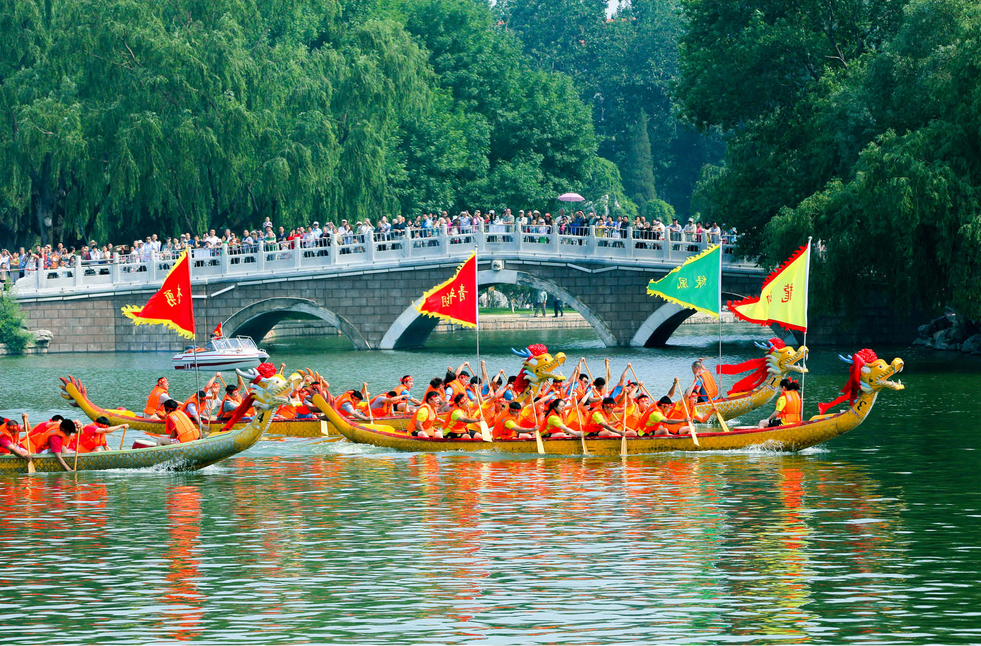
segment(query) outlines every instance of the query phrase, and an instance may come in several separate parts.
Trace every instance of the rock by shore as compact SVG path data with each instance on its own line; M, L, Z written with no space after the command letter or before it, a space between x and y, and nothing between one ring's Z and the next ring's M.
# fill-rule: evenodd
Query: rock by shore
M942 316L935 319L929 323L918 327L918 337L912 344L927 347L943 351L957 351L967 354L981 355L981 326L976 322L962 318L952 311L948 311Z

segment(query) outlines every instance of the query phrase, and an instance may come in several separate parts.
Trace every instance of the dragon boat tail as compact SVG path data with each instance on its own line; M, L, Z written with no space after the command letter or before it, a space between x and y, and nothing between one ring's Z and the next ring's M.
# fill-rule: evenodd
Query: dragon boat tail
M853 376L854 384L848 408L838 413L815 416L806 421L772 428L738 427L727 433L720 431L698 431L698 445L688 436L664 436L627 438L626 449L628 454L642 454L673 451L730 451L758 447L778 451L797 451L828 441L857 427L865 420L882 389L903 390L902 384L888 379L903 370L903 360L895 359L891 365L877 359L863 365L858 377ZM406 451L429 452L458 451L468 452L487 451L522 454L536 454L536 440L496 440L491 443L475 440L436 438L418 438L383 424L360 424L343 417L317 395L313 401L345 438L353 442ZM603 456L621 456L621 438L590 438L586 440L588 455ZM551 455L582 455L582 444L580 438L543 440L544 452Z

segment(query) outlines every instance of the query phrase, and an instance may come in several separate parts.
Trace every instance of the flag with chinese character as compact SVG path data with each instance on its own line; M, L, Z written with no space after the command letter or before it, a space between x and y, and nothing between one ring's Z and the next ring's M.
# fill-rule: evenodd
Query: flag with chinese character
M789 329L806 331L807 323L807 297L810 244L802 247L786 262L769 276L763 284L760 296L747 298L737 302L728 302L728 308L736 317L745 321L762 325L780 324Z
M418 311L425 315L441 318L468 327L476 327L477 321L477 273L476 252L460 268L453 277L430 290L423 295L422 301L417 307Z
M185 338L193 339L195 335L195 326L193 312L188 254L186 249L167 275L159 291L150 298L142 308L135 306L126 306L122 308L123 314L133 320L136 325L147 324L164 324Z
M711 316L718 317L721 303L721 285L720 278L721 246L715 245L688 260L659 280L650 282L646 290L649 295L658 296L666 300Z

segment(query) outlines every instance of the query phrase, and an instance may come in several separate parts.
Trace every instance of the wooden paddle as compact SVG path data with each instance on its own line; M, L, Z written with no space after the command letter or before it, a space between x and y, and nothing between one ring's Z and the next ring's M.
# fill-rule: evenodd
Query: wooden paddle
M25 431L25 437L27 445L28 456L26 459L27 461L28 473L33 474L37 471L31 457L33 450L31 444L30 435L31 427L29 423L27 414L23 413L23 419Z
M692 419L691 415L688 408L687 395L683 392L682 399L682 404L685 411L691 436L695 445L700 446L696 433Z
M475 391L478 401L478 410L480 418L479 425L482 441L487 442L492 442L493 440L491 431L485 419L483 409L483 402L480 390L480 383Z
M372 425L374 421L371 405L371 401L370 394L367 390L367 383L363 381L363 387L362 391L367 402L367 407L369 420Z
M586 445L586 432L582 423L581 414L579 407L579 401L575 394L575 384L573 384L573 389L572 391L573 399L572 403L575 409L579 423L581 435L580 435L582 447L583 455L589 455Z
M126 430L129 428L128 424L123 424L122 435L120 445L120 450L123 450L125 439Z
M627 457L627 442L626 429L627 407L627 395L624 391L624 408L622 422L621 446L620 453L621 457Z
M538 454L545 454L544 447L539 428L539 425L535 400L539 390L539 386L536 386L534 392L531 397L531 405L533 409L533 413L535 426L535 435L537 450Z
M75 426L76 432L76 440L75 455L74 460L73 471L77 472L77 468L78 456L80 452L81 436L80 422L73 420Z

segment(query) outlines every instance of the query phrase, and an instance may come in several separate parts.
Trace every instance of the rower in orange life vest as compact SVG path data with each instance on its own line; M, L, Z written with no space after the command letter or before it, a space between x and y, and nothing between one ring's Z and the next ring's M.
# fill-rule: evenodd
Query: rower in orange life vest
M477 436L477 432L467 428L467 424L478 424L480 420L479 416L473 412L467 392L458 392L454 397L452 407L442 420L443 436L451 439L460 438L467 438L471 439Z
M440 406L440 393L435 390L428 390L425 396L423 403L415 412L410 427L411 436L426 438L430 437L443 438L442 431L434 426L438 418L438 410Z
M522 439L532 439L535 428L534 426L522 426L519 421L519 417L523 407L518 401L511 401L506 408L499 415L492 429L492 436L495 441L499 440Z
M29 455L28 451L18 446L19 437L22 429L21 425L10 419L0 417L0 454L12 453L26 459Z
M693 392L697 392L697 403L704 403L718 398L718 387L712 375L703 365L704 358L702 358L692 363L691 367L694 377L694 381L692 386L686 394Z
M775 411L767 418L760 421L759 428L772 427L797 423L801 422L802 404L800 393L800 384L795 380L787 378L780 381L781 393L776 403Z
M405 399L395 404L394 410L400 412L411 412L413 407L421 405L420 400L413 398L410 392L414 383L412 375L404 375L401 379L399 385L395 387L394 391L396 396L406 395Z
M164 419L166 416L163 406L164 402L171 397L168 395L169 381L166 377L160 377L148 397L143 413L145 418L160 419Z
M129 428L129 424L111 425L108 418L100 416L93 423L82 426L81 432L72 437L68 444L68 449L74 452L78 446L80 453L88 453L108 450L106 436L115 431Z
M691 428L688 424L687 416L682 417L677 415L684 415L684 411L680 408L681 402L676 403L671 400L670 396L664 396L658 400L656 406L650 406L641 417L636 426L637 433L642 436L684 435L690 435ZM689 398L690 406L698 396L694 392Z
M544 418L539 428L540 434L543 439L561 439L573 437L578 437L583 434L576 431L565 424L563 413L566 407L565 401L560 398L556 398L549 403L544 412Z
M180 410L180 407L175 400L171 399L164 402L164 408L167 413L166 424L166 429L172 442L181 443L185 443L201 439L201 434L199 428L184 411Z
M334 408L342 415L349 418L353 418L362 421L371 421L368 415L367 388L367 383L363 382L362 391L350 390L337 397L334 403Z
M207 390L200 390L178 406L179 410L186 414L195 425L198 426L209 424L210 421L206 414L202 416L201 412L206 410Z
M238 376L238 384L227 384L225 388L225 393L219 406L217 420L227 422L243 400L242 394L245 384L242 377Z
M53 453L66 471L72 471L63 458L62 453L63 449L67 449L67 445L70 437L76 434L80 426L80 422L65 419L58 415L54 416L50 421L41 423L32 429L24 413L24 426L27 432L24 440L20 446L28 449L35 455L47 450Z
M584 430L586 433L587 437L619 437L625 434L629 437L637 436L636 430L627 429L625 433L622 430L611 425L611 421L616 403L612 397L605 397L602 401L601 406L590 412Z

